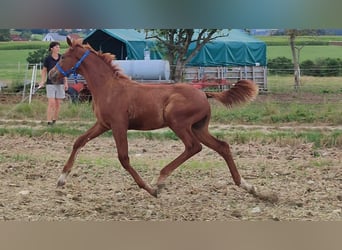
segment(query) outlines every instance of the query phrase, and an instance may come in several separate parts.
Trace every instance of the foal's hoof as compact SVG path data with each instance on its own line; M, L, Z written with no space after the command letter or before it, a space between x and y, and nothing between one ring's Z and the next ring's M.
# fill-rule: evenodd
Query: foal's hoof
M239 186L244 189L249 193L253 195L256 195L257 191L255 187L254 186L250 184L242 178L241 177L241 182Z
M152 189L153 190L149 193L156 198L158 198L158 197L160 194L162 189L165 188L165 184L160 184L156 185L156 188Z
M62 173L58 179L57 186L57 187L61 187L65 185L66 181L66 178L67 174L63 173Z
M160 191L166 188L166 184L164 183L160 183L162 184L157 184L157 189Z
M64 179L62 175L61 178L60 176L57 182L57 187L61 187L65 185L66 183L65 177Z
M149 192L153 197L158 198L159 191L157 190L159 189L153 189L151 190L153 191Z
M61 187L65 185L66 182L63 180L58 180L57 185L57 187Z

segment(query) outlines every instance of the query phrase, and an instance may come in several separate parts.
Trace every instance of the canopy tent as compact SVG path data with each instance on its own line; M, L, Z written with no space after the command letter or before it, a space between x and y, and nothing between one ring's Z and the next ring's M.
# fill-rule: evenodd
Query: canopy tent
M229 31L229 35L224 37L219 37L212 41L204 45L204 46L190 61L187 65L190 66L266 66L267 62L266 57L266 44L262 41L255 38L249 35L245 32L241 30L233 29ZM194 50L194 44L192 44L189 49L188 54Z
M257 66L255 65L266 66L266 44L262 41L258 40L241 30L231 29L227 37L220 37L206 44L187 65L190 66ZM96 50L100 50L103 52L109 52L115 54L118 60L140 60L144 59L144 51L147 47L150 52L150 59L162 59L162 54L158 51L155 40L145 39L145 35L133 29L99 29L93 31L84 39L84 43L88 43ZM193 50L195 45L192 44L189 49L189 54Z
M156 42L149 39L145 39L145 35L133 29L98 29L93 31L85 37L83 43L89 43L94 49L98 51L107 52L111 53L115 55L117 60L144 60L144 52L147 47L149 51L151 59L161 59L161 54L155 48Z

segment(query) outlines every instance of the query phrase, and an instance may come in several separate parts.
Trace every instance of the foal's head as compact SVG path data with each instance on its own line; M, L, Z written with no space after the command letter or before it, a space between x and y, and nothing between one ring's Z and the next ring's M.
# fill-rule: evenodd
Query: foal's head
M62 56L60 60L53 69L51 69L49 73L49 77L53 83L57 83L61 78L69 76L71 74L77 75L79 67L82 63L88 56L88 55L92 53L103 60L108 66L110 69L111 67L113 77L117 78L126 79L130 79L130 77L124 74L121 68L116 64L112 62L115 58L114 54L97 52L89 45L82 45L82 40L78 39L79 40L73 40L69 37L67 37L67 41L69 48ZM102 68L98 70L104 70Z
M62 77L67 77L71 74L77 75L77 71L79 67L83 61L88 56L92 49L82 45L82 41L80 39L76 40L73 40L69 37L67 37L67 42L69 46L69 48L61 57L61 58L54 68L50 70L49 75L49 77L53 83L59 82Z

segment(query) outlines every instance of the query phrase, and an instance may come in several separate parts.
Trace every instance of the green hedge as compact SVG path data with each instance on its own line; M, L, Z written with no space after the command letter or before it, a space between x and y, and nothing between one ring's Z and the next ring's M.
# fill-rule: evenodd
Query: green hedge
M285 75L292 74L293 72L293 64L291 59L284 57L276 57L278 58L270 59L269 59L267 64L268 70L270 74Z
M319 58L315 60L306 60L300 63L301 75L314 76L322 77L329 76L342 76L342 60L339 58ZM292 60L288 58L284 57L277 57L269 60L267 65L269 73L271 74L284 75L293 74L293 68L294 68Z
M313 76L323 77L326 76L341 76L342 74L342 60L339 58L336 59L332 58L319 58L314 61L310 60L303 61L300 65L302 75Z

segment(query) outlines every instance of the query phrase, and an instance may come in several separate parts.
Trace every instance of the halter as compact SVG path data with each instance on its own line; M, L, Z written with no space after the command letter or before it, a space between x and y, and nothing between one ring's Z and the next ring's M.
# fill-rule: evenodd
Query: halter
M86 51L83 55L78 62L76 62L75 66L74 66L70 69L66 71L63 70L61 66L60 66L58 62L57 62L56 66L59 71L63 76L68 77L72 73L76 84L77 82L77 70L81 64L90 53L90 50L86 50Z

